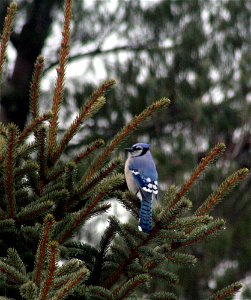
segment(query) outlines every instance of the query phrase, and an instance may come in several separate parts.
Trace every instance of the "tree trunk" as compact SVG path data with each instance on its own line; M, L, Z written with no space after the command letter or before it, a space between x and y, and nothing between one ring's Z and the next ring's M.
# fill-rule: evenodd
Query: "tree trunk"
M20 33L12 36L12 42L17 51L17 56L13 72L8 79L7 88L2 93L2 100L1 98L2 109L0 119L3 123L12 122L19 126L20 130L24 128L27 118L29 110L29 90L32 77L34 62L42 50L46 39L49 33L52 22L52 12L56 4L62 5L63 0L34 0L27 8L27 14L26 21Z

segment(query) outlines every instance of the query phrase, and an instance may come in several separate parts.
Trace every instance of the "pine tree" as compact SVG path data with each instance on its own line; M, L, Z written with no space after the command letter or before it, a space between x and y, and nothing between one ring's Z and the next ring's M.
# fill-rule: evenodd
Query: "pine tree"
M137 197L124 189L124 175L120 173L121 159L112 158L112 153L125 139L149 117L167 107L170 101L166 98L156 101L136 116L115 135L112 140L106 143L100 140L95 140L84 148L80 153L66 161L61 157L67 146L85 121L96 113L106 103L105 94L116 83L112 80L104 82L87 100L72 123L60 137L59 132L59 114L64 92L65 72L69 51L71 8L72 0L65 0L64 24L56 82L52 100L51 112L40 114L38 107L40 82L45 62L41 55L37 58L30 90L30 106L31 122L21 131L15 124L1 125L0 178L1 200L0 205L0 299L80 299L141 299L139 288L145 287L144 293L151 299L177 299L175 288L179 278L172 271L174 265L181 264L188 267L196 263L196 257L189 253L189 247L225 229L224 219L215 219L208 214L248 173L248 169L240 169L226 179L201 205L197 210L193 211L191 200L187 198L188 191L201 177L208 167L218 159L225 149L225 144L219 143L203 158L187 180L179 187L171 186L164 194L159 205L154 209L154 227L149 235L139 232L136 226L140 203ZM135 217L133 223L121 223L116 216L110 216L108 225L96 246L71 239L80 229L84 232L86 221L107 211L110 207L110 197L114 197ZM6 49L17 4L12 3L8 10L1 39L0 54L0 75L4 65ZM232 295L242 286L237 281L213 295L208 299L224 299ZM152 294L150 286L153 279L158 279L165 287ZM79 164L92 156L92 163L85 169L83 174L79 174Z

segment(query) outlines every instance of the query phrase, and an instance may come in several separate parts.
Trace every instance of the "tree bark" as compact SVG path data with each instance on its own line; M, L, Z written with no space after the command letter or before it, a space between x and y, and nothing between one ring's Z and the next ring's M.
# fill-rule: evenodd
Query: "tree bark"
M15 35L13 35L12 42L17 51L17 55L13 72L8 79L7 88L2 93L1 105L2 109L0 117L2 122L14 122L21 129L23 129L25 125L29 111L29 95L30 83L32 78L33 68L36 59L42 50L46 39L49 34L52 21L52 12L56 5L57 4L61 6L64 0L33 0L33 2L27 6L27 15L25 23L20 33Z

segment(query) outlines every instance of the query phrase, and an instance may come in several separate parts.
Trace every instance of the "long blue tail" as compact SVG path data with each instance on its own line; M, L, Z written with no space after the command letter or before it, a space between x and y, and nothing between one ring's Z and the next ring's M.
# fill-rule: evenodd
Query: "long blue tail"
M139 229L148 234L151 232L152 228L152 194L150 193L142 193L142 197L140 213L139 228Z

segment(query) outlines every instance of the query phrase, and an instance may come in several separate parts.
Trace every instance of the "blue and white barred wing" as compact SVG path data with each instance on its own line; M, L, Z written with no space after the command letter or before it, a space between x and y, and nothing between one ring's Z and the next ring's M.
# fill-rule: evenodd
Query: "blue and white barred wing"
M157 180L153 180L151 177L147 177L142 174L136 169L130 169L131 172L134 178L135 182L139 188L143 192L151 193L155 195L157 199L158 189L158 184Z

